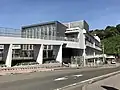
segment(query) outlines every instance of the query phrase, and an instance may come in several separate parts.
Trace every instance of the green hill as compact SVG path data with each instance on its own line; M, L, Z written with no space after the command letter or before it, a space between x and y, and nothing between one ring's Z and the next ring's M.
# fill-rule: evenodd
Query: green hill
M99 30L99 29L89 31L92 32L90 33L94 35L95 34L100 37L102 45L104 45L104 49L106 54L116 54L116 55L120 54L120 24L119 24L115 26L108 26L104 29Z
M115 55L120 54L120 35L116 35L118 36L115 36L103 39L102 41L102 45L104 45L104 49L105 53L110 54L117 54Z

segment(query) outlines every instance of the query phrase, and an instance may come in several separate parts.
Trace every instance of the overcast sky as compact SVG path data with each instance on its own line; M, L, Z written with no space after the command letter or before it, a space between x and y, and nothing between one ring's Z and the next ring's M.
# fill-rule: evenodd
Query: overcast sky
M119 23L120 23L120 0L0 0L0 27L21 28L21 25L25 25L38 23L46 21L52 21L57 20L61 22L66 22L80 20L86 20L90 26L90 29L94 29L99 28L97 29L105 28L105 26L110 25L115 25Z

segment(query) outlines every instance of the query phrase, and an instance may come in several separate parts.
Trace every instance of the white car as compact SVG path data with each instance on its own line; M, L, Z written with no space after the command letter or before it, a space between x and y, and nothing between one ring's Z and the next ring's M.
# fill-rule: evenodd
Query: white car
M114 60L110 63L112 64L116 64L116 62Z

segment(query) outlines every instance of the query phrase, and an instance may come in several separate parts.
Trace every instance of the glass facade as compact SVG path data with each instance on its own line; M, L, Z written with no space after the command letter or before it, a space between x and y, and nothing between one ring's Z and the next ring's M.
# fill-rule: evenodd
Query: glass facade
M60 36L65 36L63 35L66 29L66 28L67 27L62 24L56 21L52 21L54 22L42 23L44 24L39 24L28 26L22 27L22 31L21 34L23 38L35 38L40 39L51 40L55 40L59 38ZM53 46L51 45L44 45L44 49L43 54L44 52L44 58L51 56L53 51ZM22 45L22 50L33 50L33 45ZM56 38L57 36L58 38Z
M51 23L53 24L39 25L37 25L33 27L32 26L24 28L22 28L22 37L25 38L32 38L43 39L47 39L52 40L56 38L54 38L56 35L56 30L57 32L56 28L57 30L55 23ZM44 55L44 58L46 58L52 55L51 53L52 53L53 46L51 45L44 45L44 53L43 51ZM22 48L22 50L33 50L33 45L23 45Z

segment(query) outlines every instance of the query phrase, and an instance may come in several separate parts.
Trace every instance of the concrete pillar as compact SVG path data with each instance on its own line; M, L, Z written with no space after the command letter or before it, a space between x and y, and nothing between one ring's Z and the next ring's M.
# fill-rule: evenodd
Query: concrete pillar
M60 61L58 62L62 63L62 45L60 45L59 48L58 53L56 59L56 61Z
M12 44L6 44L5 46L4 44L3 56L3 60L5 60L5 64L7 67L11 67L12 59Z
M62 45L56 45L54 46L53 47L53 54L55 57L56 61L60 62L61 64L62 62Z
M80 38L79 43L82 48L83 46L83 56L82 54L83 58L83 66L86 66L86 46L85 42L87 42L85 40L86 36L85 35L86 31L87 30L83 29L80 35Z
M83 66L86 66L86 58L85 60L86 57L86 53L84 48L83 51L83 56L82 54L83 58Z
M94 67L96 64L95 54L95 50L94 53Z
M43 44L39 45L41 44L36 44L36 46L35 44L33 48L34 50L34 60L36 60L36 62L40 63L38 64L43 64Z

